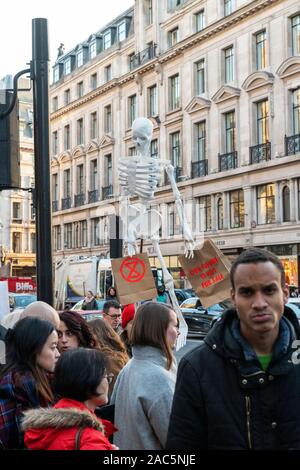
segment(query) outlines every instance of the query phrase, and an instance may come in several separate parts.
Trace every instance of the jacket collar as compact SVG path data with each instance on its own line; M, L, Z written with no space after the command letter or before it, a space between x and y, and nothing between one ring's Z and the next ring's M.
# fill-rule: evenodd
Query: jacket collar
M134 346L133 345L132 350L133 359L138 360L145 360L149 361L166 369L167 365L167 358L164 356L163 351L158 348L150 346ZM176 360L174 356L173 359L173 365L171 370L176 369L177 367Z

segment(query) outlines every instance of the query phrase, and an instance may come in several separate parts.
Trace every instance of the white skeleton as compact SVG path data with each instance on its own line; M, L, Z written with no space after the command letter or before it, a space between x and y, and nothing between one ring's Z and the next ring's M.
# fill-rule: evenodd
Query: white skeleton
M192 258L194 254L195 243L190 229L186 221L181 197L177 187L174 172L174 168L169 161L150 157L149 153L153 130L152 122L145 118L138 118L133 122L132 129L133 133L132 137L137 150L137 156L120 158L118 165L118 172L121 189L120 215L123 222L123 231L124 241L130 257L138 253L137 238L150 239L161 265L166 289L169 293L173 307L176 312L180 322L180 334L177 344L177 350L186 343L187 326L180 310L174 290L173 279L167 268L159 246L159 231L162 221L160 213L150 208L150 204L154 197L154 193L159 183L165 169L170 181L175 200L175 205L183 231L183 235L185 242L185 257ZM139 196L139 206L130 205L130 197Z

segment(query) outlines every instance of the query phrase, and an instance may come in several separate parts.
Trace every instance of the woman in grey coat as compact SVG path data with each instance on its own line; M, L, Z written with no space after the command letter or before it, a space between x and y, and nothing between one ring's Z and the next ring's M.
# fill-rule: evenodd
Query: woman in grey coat
M168 305L149 302L139 306L134 318L131 334L131 340L133 357L122 370L118 377L114 387L111 403L115 405L115 425L119 430L114 437L114 443L122 450L158 450L164 448L166 441L170 414L176 379L176 361L172 352L175 348L178 335L178 322L176 314Z

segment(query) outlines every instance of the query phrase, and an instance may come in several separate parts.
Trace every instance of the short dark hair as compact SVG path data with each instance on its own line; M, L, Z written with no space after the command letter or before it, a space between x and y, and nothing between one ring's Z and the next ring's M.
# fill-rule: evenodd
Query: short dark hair
M94 396L99 396L96 390L104 376L106 371L107 361L105 355L100 351L95 349L81 348L77 348L65 352L59 359L55 368L54 385L55 393L61 398L67 398L83 402Z
M122 308L118 301L114 300L110 300L106 302L105 302L103 306L103 312L106 314L108 314L110 308L112 307L118 309Z
M253 264L269 262L273 263L279 271L281 275L281 286L285 288L285 274L283 266L279 258L274 254L264 249L256 248L250 248L243 251L232 264L230 272L230 278L233 290L234 288L234 276L238 266L241 264Z

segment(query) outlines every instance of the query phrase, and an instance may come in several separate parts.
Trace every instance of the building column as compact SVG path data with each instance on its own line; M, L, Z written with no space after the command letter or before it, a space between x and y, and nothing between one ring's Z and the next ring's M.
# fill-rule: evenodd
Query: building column
M251 228L251 224L254 219L253 207L252 200L252 190L251 186L247 186L245 187L244 188L244 199L245 215L245 219L244 223L245 229L249 229Z
M230 227L230 203L229 192L224 192L223 197L223 228L224 230L228 230Z
M290 195L290 221L292 222L296 222L297 218L297 192L297 180L295 179L290 179L289 181Z
M275 182L275 205L276 223L279 224L280 224L282 219L282 214L281 199L280 190L281 192L280 182Z

